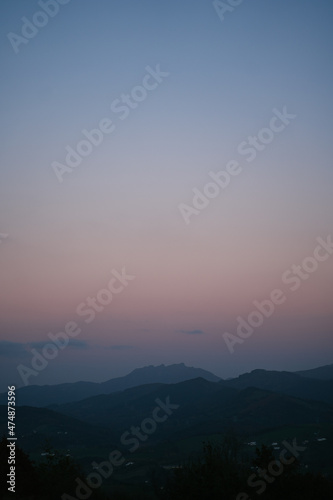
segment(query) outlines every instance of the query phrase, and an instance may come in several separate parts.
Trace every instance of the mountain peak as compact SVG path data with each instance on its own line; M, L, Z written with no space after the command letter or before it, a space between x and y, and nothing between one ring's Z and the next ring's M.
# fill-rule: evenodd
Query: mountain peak
M200 377L210 381L218 381L221 379L210 372L199 368L189 367L183 363L167 365L163 364L154 366L155 365L149 365L141 368L137 368L121 379L136 377L136 386L139 378L141 383L149 383L153 382L168 383L175 383L191 379ZM104 383L106 384L112 381L109 381Z

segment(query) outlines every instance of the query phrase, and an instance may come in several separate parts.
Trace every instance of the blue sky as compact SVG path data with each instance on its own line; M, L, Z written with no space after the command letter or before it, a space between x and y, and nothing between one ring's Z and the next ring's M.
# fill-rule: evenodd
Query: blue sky
M36 377L35 383L117 376L144 364L183 362L212 370L222 377L259 367L305 368L329 362L332 350L331 333L332 262L324 263L299 292L243 347L237 359L227 353L221 332L235 327L236 316L246 314L255 299L266 296L279 282L282 272L312 253L318 236L326 237L332 229L332 37L331 33L333 6L330 1L245 0L221 21L211 1L200 1L69 0L28 42L18 45L16 54L7 36L11 32L21 36L24 16L31 21L41 8L36 1L4 0L0 7L0 24L2 68L1 95L1 137L0 232L10 235L0 244L2 341L27 345L47 341L47 332L59 330L75 316L76 305L106 284L111 269L127 268L137 279L81 336L86 349L72 347L50 366ZM222 170L230 159L241 161L242 173L187 226L179 212L179 203L191 204L194 188L202 189L209 179L208 172ZM116 129L59 183L51 163L65 161L66 145L74 148L83 137L82 129L95 129L103 118L113 119ZM249 165L237 150L239 144L268 125L275 109L284 109L297 116ZM158 67L169 75L122 121L110 108L112 102L142 83L148 67ZM4 344L3 365L11 378L16 379L21 347L16 358L8 354L8 344ZM129 349L111 349L104 355L101 346L128 345ZM201 335L186 335L186 332L203 331Z

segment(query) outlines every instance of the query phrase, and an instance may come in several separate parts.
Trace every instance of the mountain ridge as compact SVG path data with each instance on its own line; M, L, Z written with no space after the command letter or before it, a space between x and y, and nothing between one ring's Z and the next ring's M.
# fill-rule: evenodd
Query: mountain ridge
M256 369L233 378L224 380L204 369L192 367L188 367L183 363L167 365L162 364L157 366L151 365L135 369L125 376L113 378L101 383L81 381L77 382L52 385L34 385L18 388L16 392L18 406L25 405L39 407L46 407L74 402L98 395L120 392L130 388L155 383L170 384L200 378L223 385L240 389L244 389L248 387L256 387L270 390L301 398L327 402L333 404L333 364L299 372L279 371ZM0 396L0 404L7 404L7 394L3 392Z
M101 383L95 382L86 382L82 381L71 383L67 383L52 385L34 385L18 388L16 391L16 403L19 407L23 405L41 407L46 407L56 404L63 404L80 400L97 395L106 394L123 391L129 388L152 383L175 383L200 377L213 382L219 382L221 379L209 371L200 368L188 367L183 363L178 364L166 365L163 364L156 366L151 365L135 369L128 374L122 377L113 378ZM7 394L3 392L0 396L0 404L7 404Z
M190 437L208 432L220 434L231 428L241 434L251 434L288 425L329 424L333 421L333 406L323 402L306 400L254 387L243 389L232 388L216 382L209 382L202 377L174 384L151 384L130 388L122 392L95 396L79 401L56 406L52 408L41 408L21 406L17 414L20 440L32 447L40 448L45 437L49 436L58 444L69 449L78 445L83 447L96 441L101 444L118 442L124 433L151 419L157 404L166 408L170 403L172 410L169 415L150 437L151 444L168 440ZM5 411L1 411L0 431L5 433L7 425Z

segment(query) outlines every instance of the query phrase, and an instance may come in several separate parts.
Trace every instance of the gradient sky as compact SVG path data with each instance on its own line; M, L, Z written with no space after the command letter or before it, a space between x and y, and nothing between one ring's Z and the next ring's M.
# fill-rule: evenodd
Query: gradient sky
M1 300L1 389L12 383L23 385L16 365L31 366L32 347L40 352L50 332L59 333L68 321L76 321L83 331L29 383L40 384L82 380L103 381L144 365L181 362L210 370L224 378L257 368L298 370L332 363L333 255L293 292L280 280L283 273L313 254L317 238L332 235L332 124L333 108L332 33L333 3L329 0L246 0L221 20L210 0L141 0L71 0L15 52L7 33L21 34L24 16L30 20L41 7L33 0L3 0L0 7L2 77L1 82L1 138L0 233L0 237ZM254 308L253 301L266 299L275 287L285 291L286 301L231 355L223 339L223 332L236 333L237 316L247 317ZM223 170L230 160L238 161L243 171L186 226L179 209L181 203L191 205L194 187L201 190L210 179L208 172ZM115 128L60 184L51 165L55 161L64 163L67 145L73 148L83 139L82 130L96 128L103 117L113 121ZM75 310L89 296L93 297L110 282L112 268L120 271L123 267L135 277L89 325ZM238 151L239 144L268 125L275 109L284 109L297 116L250 163ZM109 106L142 82L148 67L157 67L170 74L123 120Z

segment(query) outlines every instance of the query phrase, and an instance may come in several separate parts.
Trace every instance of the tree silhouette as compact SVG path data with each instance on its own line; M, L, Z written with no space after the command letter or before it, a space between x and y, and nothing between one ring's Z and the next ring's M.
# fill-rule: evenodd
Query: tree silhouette
M220 445L213 445L209 442L203 444L203 453L201 458L196 461L192 461L180 468L175 470L172 478L167 482L164 498L172 500L222 500L235 499L242 483L244 474L242 466L238 461L239 449L240 448L238 440L233 435L227 435Z

